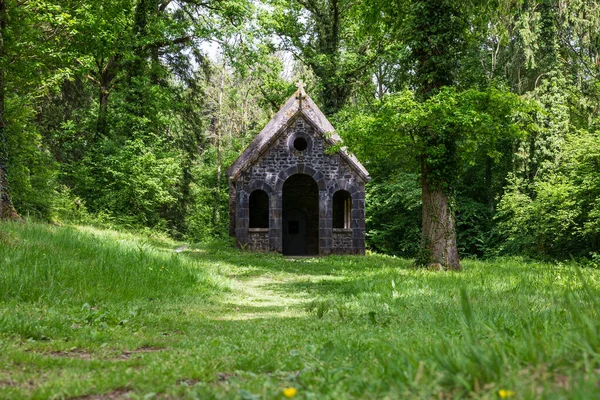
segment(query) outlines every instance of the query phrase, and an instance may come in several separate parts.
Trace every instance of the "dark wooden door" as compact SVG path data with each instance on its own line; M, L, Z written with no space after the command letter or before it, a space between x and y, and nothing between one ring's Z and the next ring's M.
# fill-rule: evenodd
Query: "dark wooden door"
M294 209L285 210L283 217L283 255L308 255L308 218L305 212L299 209L294 208Z

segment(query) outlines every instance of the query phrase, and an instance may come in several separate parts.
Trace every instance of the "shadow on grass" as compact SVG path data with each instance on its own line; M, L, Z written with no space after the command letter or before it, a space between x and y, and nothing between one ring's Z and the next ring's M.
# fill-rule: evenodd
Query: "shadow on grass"
M524 261L516 258L505 258L485 261L465 260L463 272L437 271L412 268L409 260L377 255L361 256L335 256L307 259L291 259L271 254L259 254L230 249L215 253L209 251L199 255L187 255L207 263L217 263L229 265L233 271L229 276L244 282L262 275L273 276L272 280L262 283L261 288L280 296L301 296L305 307L312 301L329 301L331 309L342 308L349 304L356 304L356 310L374 310L383 307L391 307L389 312L404 312L406 307L431 312L441 321L446 317L442 313L447 312L461 318L465 307L460 291L464 290L475 313L501 319L512 318L515 309L521 309L528 318L535 318L552 304L562 307L566 295L582 285L577 275L576 266Z
M226 251L221 250L201 252L188 251L181 254L195 259L217 264L227 263L243 270L234 275L239 278L276 273L287 273L297 275L332 275L337 276L351 274L358 271L363 272L367 269L390 268L399 268L406 269L410 268L411 262L408 260L385 256L376 255L364 256L330 256L310 258L292 258L272 253L254 253L229 247Z

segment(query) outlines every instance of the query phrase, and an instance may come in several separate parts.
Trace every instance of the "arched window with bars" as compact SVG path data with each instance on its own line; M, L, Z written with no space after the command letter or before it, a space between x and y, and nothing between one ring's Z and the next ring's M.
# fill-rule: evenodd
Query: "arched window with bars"
M342 229L351 229L351 215L352 201L350 193L344 190L340 190L335 192L333 198L333 228Z

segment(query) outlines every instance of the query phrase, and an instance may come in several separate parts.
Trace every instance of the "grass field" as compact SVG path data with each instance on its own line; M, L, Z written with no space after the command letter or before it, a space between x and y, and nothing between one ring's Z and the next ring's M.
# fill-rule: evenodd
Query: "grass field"
M0 223L0 399L25 398L133 399L170 398L284 399L284 388L296 388L295 399L398 398L510 398L587 399L600 398L600 271L591 268L508 259L489 261L464 261L464 271L459 273L413 269L407 260L381 256L294 259L242 252L222 243L181 248L182 243L90 228Z

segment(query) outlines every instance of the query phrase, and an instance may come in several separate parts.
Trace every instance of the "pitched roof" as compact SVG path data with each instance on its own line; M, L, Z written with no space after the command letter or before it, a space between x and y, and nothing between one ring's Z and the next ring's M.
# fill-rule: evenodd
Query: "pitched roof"
M227 171L228 178L235 181L244 170L256 162L285 129L301 115L309 122L326 142L331 145L342 143L342 139L335 131L332 125L314 102L305 92L301 85L299 89L289 98L283 106L236 160ZM366 183L371 180L369 173L353 154L343 146L338 152Z

